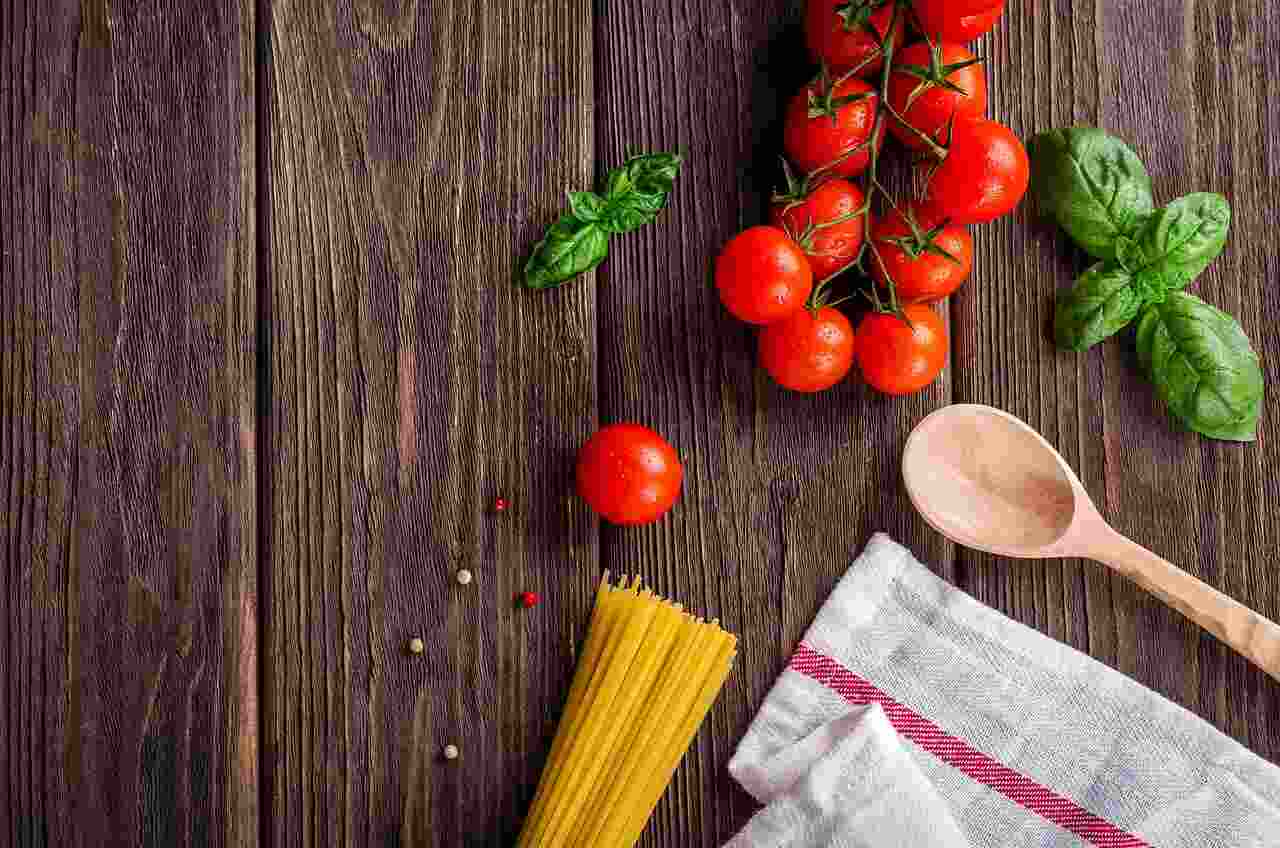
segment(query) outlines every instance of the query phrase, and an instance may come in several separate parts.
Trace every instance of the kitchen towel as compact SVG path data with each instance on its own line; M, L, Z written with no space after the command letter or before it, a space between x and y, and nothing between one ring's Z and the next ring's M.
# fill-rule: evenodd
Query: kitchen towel
M875 536L827 600L762 706L728 766L734 777L765 806L730 844L734 848L846 846L861 848L931 848L935 845L1011 848L1094 846L1105 848L1280 848L1280 770L1195 716L1109 667L989 609L932 574L905 549L882 534Z

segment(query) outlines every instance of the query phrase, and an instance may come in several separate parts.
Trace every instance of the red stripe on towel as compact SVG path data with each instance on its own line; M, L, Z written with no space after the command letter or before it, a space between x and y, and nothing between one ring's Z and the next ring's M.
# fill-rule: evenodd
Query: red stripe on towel
M1099 848L1152 848L1144 840L1123 830L971 746L895 700L868 681L847 669L835 660L801 643L792 656L789 667L824 685L852 704L878 703L898 733L972 779L998 792L1007 798Z

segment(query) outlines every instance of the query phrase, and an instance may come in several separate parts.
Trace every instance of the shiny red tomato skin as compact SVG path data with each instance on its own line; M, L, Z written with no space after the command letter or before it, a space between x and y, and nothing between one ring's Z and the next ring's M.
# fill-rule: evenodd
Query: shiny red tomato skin
M864 217L860 215L836 224L829 223L855 213L863 206L865 197L861 189L844 179L834 178L822 182L802 199L793 201L776 201L771 208L771 223L799 237L810 227L815 228L808 242L802 244L811 265L815 279L825 279L845 268L856 259L864 238Z
M578 494L604 519L619 525L638 525L654 522L667 512L679 497L683 475L683 469L674 448L655 431L636 423L620 423L601 428L580 449L577 460L576 479Z
M966 43L974 40L992 30L1004 13L1006 2L1002 0L980 10L967 13L956 13L951 0L915 0L914 7L924 33L929 39ZM992 0L985 0L989 5Z
M854 68L861 66L856 75L867 78L878 73L884 62L878 55L880 51L879 40L872 38L870 33L859 26L847 30L843 19L837 12L848 0L808 0L805 20L806 42L815 61L820 64L825 63L833 75L837 77ZM883 39L893 18L893 3L887 2L871 13L869 21ZM905 23L900 17L894 28L894 47L901 43Z
M993 121L981 119L956 123L950 148L943 161L928 178L921 207L923 213L958 224L987 223L1012 211L1025 194L1029 180L1029 161L1025 147L1010 129Z
M855 336L855 355L864 379L874 388L886 394L901 395L917 392L932 383L942 371L947 359L948 339L944 322L930 306L923 304L913 304L903 307L903 312L910 321L910 325L897 316L881 313L869 313L860 323Z
M896 112L906 118L906 122L939 143L945 143L945 130L953 114L957 120L980 117L985 113L988 102L988 90L982 64L975 64L952 72L946 79L965 91L966 95L935 85L924 90L907 106L910 96L920 82L918 78L897 69L901 64L929 68L931 56L929 43L921 40L905 48L895 58L895 70L891 73L889 85L889 102ZM942 63L949 65L973 59L975 55L959 44L944 41L940 46ZM925 149L924 142L898 121L892 120L889 129L896 139L911 149Z
M715 278L720 297L727 310L740 320L755 324L767 324L784 318L803 307L813 289L813 272L802 248L781 229L768 226L755 226L740 233L725 246L717 260Z
M889 239L910 237L913 233L902 213L896 211L878 221L873 227L873 240L880 256L894 281L899 299L908 302L932 302L946 297L958 288L971 274L973 262L973 239L963 227L947 224L935 237L934 244L956 258L957 262L931 252L923 252L913 258L909 252ZM941 222L916 212L917 231L926 232ZM884 270L873 258L870 263L873 277L882 285L886 285Z
M939 5L943 5L955 15L972 15L977 14L991 7L995 0L933 0Z
M879 99L875 89L860 79L851 78L834 85L832 96L836 98L867 94L862 100L839 107L834 117L827 115L809 118L809 95L823 95L822 81L812 82L795 95L788 107L784 122L784 147L791 161L807 174L834 163L847 153L857 148L855 152L830 169L829 173L847 177L857 176L867 169L870 159L869 140L873 131ZM880 138L886 130L882 124Z
M807 309L801 310L787 319L764 327L758 335L758 362L780 386L799 392L810 393L824 390L836 384L846 376L852 367L854 355L854 331L847 318L836 308L824 307L815 314Z

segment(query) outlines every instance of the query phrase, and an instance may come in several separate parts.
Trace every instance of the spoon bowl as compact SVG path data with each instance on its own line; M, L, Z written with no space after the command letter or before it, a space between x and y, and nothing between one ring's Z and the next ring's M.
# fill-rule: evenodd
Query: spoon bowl
M1006 412L983 405L961 404L940 409L925 418L909 436L903 454L902 473L911 502L933 528L961 545L1012 558L1083 557L1093 558L1130 579L1219 638L1276 679L1280 681L1280 626L1213 588L1112 529L1100 515L1080 481L1061 456L1035 429Z
M903 454L903 475L910 498L922 517L939 532L966 546L1005 556L1027 558L1049 557L1071 527L1084 488L1059 454L1035 431L1016 417L991 407L965 404L947 407L930 414L912 431Z

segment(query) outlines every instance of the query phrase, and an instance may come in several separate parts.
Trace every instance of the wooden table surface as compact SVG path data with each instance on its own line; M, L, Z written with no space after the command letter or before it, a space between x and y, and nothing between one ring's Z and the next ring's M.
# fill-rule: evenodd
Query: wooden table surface
M1167 609L1089 562L1008 563L951 546L914 516L896 473L904 436L925 413L954 401L988 402L1022 416L1062 450L1110 521L1218 588L1279 619L1280 387L1271 384L1259 442L1241 447L1174 432L1120 342L1080 356L1054 350L1047 330L1056 291L1084 267L1084 257L1028 209L976 232L976 274L949 304L953 365L922 395L888 400L851 381L815 398L781 392L754 368L752 333L726 316L708 282L709 261L731 233L758 220L777 173L779 107L808 75L794 0L246 0L183 4L139 0L0 0L0 548L5 580L0 596L0 845L357 846L510 844L550 744L600 571L635 573L741 634L739 665L648 829L645 846L719 846L754 810L724 771L730 752L821 601L873 530L886 530L976 598L1141 680L1270 759L1280 761L1280 686ZM1022 135L1075 122L1100 125L1130 140L1148 164L1161 202L1195 189L1223 192L1234 206L1233 236L1197 292L1239 317L1273 376L1280 361L1280 261L1275 245L1280 148L1280 10L1260 0L1011 0L1008 15L979 48L988 61L992 113ZM600 271L560 290L531 294L512 285L520 262L565 201L633 147L687 152L671 207L656 224L619 240ZM640 530L601 526L572 493L573 453L600 422L646 421L675 443L687 468L683 498L668 519ZM519 590L542 594L534 611L512 608ZM428 645L420 658L404 650L413 635Z

